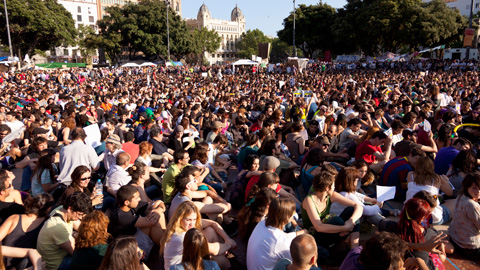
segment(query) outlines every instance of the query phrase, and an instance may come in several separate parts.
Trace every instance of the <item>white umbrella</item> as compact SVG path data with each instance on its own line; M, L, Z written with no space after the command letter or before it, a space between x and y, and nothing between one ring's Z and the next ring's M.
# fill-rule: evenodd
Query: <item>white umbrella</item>
M135 63L127 63L121 66L122 67L139 67L139 65Z
M140 65L141 67L146 66L155 66L157 65L151 62L145 62Z

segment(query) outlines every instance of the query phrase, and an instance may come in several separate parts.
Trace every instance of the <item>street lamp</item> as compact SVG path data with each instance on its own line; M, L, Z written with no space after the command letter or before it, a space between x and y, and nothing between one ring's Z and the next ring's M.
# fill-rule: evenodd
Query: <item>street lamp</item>
M170 48L169 31L169 17L168 15L169 11L169 7L170 3L169 0L166 0L166 13L167 17L166 15L167 21L167 45L168 59L170 62Z
M4 4L6 20L7 30L9 46L10 53L10 57L13 57L13 51L12 47L10 34L9 23L7 7L6 0L4 0Z
M297 53L295 45L295 25L296 9L295 0L293 0L293 9L294 13L293 16L294 14L293 21L293 53L294 57L297 57Z

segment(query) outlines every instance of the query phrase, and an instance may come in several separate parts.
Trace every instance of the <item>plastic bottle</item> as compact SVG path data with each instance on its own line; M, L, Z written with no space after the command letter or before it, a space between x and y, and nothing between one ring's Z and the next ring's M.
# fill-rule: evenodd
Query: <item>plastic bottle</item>
M280 145L282 149L282 150L286 156L290 156L290 151L289 153L288 147L286 147L282 142Z
M101 181L101 179L98 179L96 184L95 187L96 191L96 195L102 195L103 193L103 185ZM103 203L102 203L95 205L95 209L101 209L103 207Z

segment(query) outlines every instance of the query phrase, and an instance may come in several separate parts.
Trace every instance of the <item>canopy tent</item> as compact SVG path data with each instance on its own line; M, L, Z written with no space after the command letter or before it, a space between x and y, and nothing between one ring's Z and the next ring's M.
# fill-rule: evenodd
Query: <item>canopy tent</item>
M121 66L122 67L138 67L141 66L135 63L127 63Z
M183 63L180 61L172 61L168 62L169 61L165 62L165 66L169 67L170 66L183 66Z
M288 60L286 64L287 68L289 66L297 66L297 68L302 69L306 68L307 64L308 64L309 60L308 58L289 57L288 56Z
M233 71L235 71L235 66L253 65L258 66L259 64L258 62L247 59L242 59L237 61L232 64L233 68Z
M156 66L156 64L151 62L145 62L139 65L142 67L147 66Z
M79 67L84 68L86 67L86 63L66 63L56 62L54 63L50 63L36 64L36 66L44 68L64 68Z

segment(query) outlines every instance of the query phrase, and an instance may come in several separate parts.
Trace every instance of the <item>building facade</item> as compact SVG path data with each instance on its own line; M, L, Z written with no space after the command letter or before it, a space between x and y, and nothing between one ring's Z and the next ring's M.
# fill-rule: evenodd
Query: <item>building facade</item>
M459 10L461 15L469 17L470 15L470 10L471 0L444 0L448 7L457 9ZM479 10L480 12L480 1L476 0L473 5L474 7L473 12L474 16ZM431 2L431 0L424 0L424 2Z
M213 18L207 6L204 3L199 10L196 19L185 19L186 24L190 27L200 29L204 27L210 30L215 30L221 38L221 44L218 50L214 53L205 53L204 59L211 64L221 64L227 62L231 62L237 59L237 52L236 45L242 33L245 33L245 17L237 5L231 12L231 20L222 20Z
M97 10L98 18L102 18L106 15L105 9L106 7L113 6L117 5L121 7L129 3L137 3L141 0L94 0L97 1ZM180 16L181 16L182 12L181 4L181 0L169 0L171 8Z

